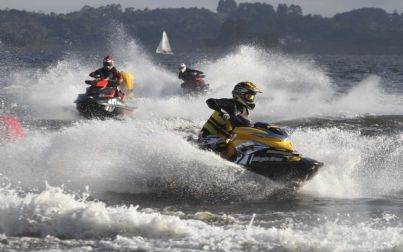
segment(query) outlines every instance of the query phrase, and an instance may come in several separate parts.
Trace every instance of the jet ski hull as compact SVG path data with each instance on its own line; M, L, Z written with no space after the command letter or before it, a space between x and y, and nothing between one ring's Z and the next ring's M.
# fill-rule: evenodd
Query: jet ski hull
M289 185L298 185L311 179L324 164L310 158L304 156L296 151L291 142L287 133L282 129L274 125L270 125L265 123L255 123L255 127L239 127L234 130L234 136L229 146L229 156L235 158L234 162L257 174L264 176L274 181L283 183Z
M201 87L194 88L185 86L182 83L183 95L186 96L195 96L204 95L208 93L210 91L209 84L206 84Z
M96 118L100 119L111 118L122 116L125 114L125 110L123 107L119 107L115 105L110 105L105 102L105 103L101 103L98 101L88 96L84 95L79 95L79 96L75 102L76 103L76 107L81 116L82 116L88 119Z
M231 138L225 139L228 144L225 150L219 150L218 147L223 141L222 137L218 135L199 136L198 143L202 149L210 149L219 153L230 161L241 166L250 171L286 185L287 188L294 189L299 187L302 183L311 179L317 174L323 163L307 157L297 152L293 146L286 131L275 125L260 122L256 122L253 127L237 127L232 132Z
M258 174L266 177L274 181L279 182L288 183L290 182L298 184L309 180L316 175L319 170L323 165L323 163L317 161L307 157L303 157L298 161L275 161L253 162L245 166L246 169Z

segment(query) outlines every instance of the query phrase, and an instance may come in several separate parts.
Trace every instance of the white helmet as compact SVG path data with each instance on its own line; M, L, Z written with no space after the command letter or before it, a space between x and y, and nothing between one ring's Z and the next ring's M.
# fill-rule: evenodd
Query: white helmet
M182 63L179 68L180 72L183 72L181 73L185 72L187 67L186 66L184 63Z

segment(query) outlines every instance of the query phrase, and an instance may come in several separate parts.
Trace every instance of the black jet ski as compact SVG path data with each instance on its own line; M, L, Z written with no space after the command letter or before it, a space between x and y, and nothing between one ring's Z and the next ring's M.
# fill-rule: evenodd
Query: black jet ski
M82 116L89 119L94 118L102 119L109 118L118 117L131 112L134 108L128 106L124 103L123 98L124 98L123 94L118 91L116 87L116 83L110 80L104 79L106 80L88 80L84 83L91 85L86 89L86 93L78 95L77 99L74 101L77 109Z
M208 93L210 89L210 85L209 84L205 82L204 77L205 79L205 75L198 72L192 72L192 80L185 81L185 82L181 84L182 92L183 90L183 95L188 95L192 96L203 95Z

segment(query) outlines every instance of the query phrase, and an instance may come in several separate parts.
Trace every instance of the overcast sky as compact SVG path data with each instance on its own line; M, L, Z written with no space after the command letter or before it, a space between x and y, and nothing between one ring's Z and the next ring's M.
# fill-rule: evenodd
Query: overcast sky
M214 11L217 6L218 0L0 0L0 9L11 8L28 10L29 11L37 11L63 13L80 10L85 5L96 7L113 3L120 3L124 8L129 7L133 7L137 9L153 8L200 7L207 8ZM318 14L324 16L333 16L334 14L362 7L377 7L382 8L390 12L396 10L401 14L403 11L403 0L262 0L258 1L254 0L237 0L238 3L243 2L263 2L271 4L275 7L280 3L297 4L303 8L304 14Z

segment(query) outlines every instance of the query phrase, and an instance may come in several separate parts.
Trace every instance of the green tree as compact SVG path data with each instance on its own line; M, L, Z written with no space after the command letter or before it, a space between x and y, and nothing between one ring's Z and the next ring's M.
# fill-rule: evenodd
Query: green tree
M232 12L236 10L237 9L237 5L235 1L236 0L220 0L218 4L217 11L219 13L223 14L227 14Z

